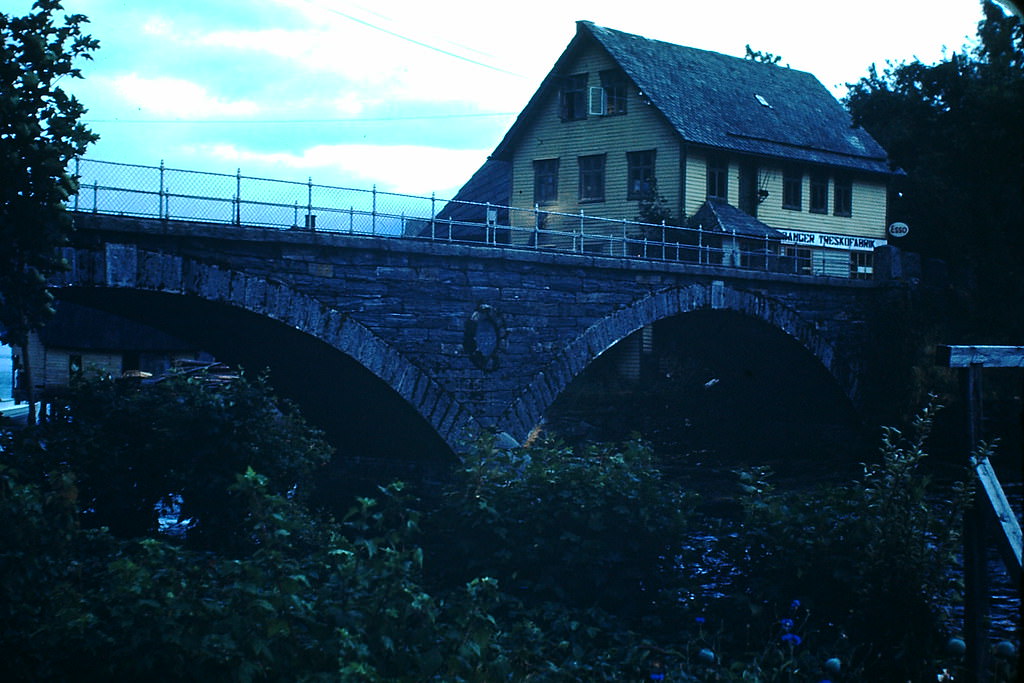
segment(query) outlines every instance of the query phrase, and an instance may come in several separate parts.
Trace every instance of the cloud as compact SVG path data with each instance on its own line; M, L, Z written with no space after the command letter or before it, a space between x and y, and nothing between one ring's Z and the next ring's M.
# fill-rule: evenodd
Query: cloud
M170 77L156 77L148 78L133 73L112 78L108 84L115 96L146 114L175 118L196 119L231 117L251 117L261 112L259 105L249 100L230 100L218 97L200 85L188 80Z
M368 189L374 184L382 191L428 196L436 191L439 198L450 198L487 158L488 150L456 150L426 146L404 145L365 145L361 144L317 145L295 153L263 153L228 144L195 147L188 150L194 157L224 162L225 166L241 168L243 175L268 177L285 180L310 177L316 182L318 173L331 178L344 178L358 188Z

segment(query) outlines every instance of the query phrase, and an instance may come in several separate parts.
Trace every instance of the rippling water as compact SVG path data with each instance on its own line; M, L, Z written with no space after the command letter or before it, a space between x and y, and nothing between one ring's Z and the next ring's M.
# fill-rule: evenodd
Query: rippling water
M995 641L1007 639L1020 643L1022 634L1021 625L1022 607L1020 585L1015 586L1006 569L1000 554L995 546L994 537L989 546L988 556L990 589L992 597L990 602L991 616L990 638ZM1022 497L1024 497L1024 485L1020 482L1011 482L1004 485L1004 490L1018 520L1018 524L1022 522Z

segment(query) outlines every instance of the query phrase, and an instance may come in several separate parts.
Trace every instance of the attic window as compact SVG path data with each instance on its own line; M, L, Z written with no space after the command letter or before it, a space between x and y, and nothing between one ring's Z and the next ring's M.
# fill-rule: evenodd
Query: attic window
M768 108L772 108L768 102L763 96L759 94L755 94L755 97L759 103L763 106Z
M575 74L564 79L561 94L561 118L564 121L579 120L587 118L587 106L586 91L588 80L588 74Z
M628 82L624 74L617 70L600 72L601 83L605 93L605 115L619 115L626 114L627 108L627 100Z

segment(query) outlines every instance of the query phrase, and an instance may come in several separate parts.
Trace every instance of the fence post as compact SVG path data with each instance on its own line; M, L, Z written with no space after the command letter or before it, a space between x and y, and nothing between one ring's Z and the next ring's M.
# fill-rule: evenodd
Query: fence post
M584 213L581 207L579 214L579 250L582 254L583 250L584 219ZM577 250L576 240L574 236L573 252Z
M306 229L310 229L313 227L312 206L312 181L311 176L307 176L307 211L304 223Z
M539 249L540 212L539 209L539 204L535 202L533 228L534 233L533 242L534 249Z
M372 187L372 203L371 226L371 234L376 235L377 202L377 196L376 183Z
M662 260L667 260L667 242L666 223L664 219L661 222L661 256Z
M234 223L237 227L241 225L240 213L241 199L240 193L241 181L241 173L239 167L236 172L236 184L235 207Z
M75 156L75 178L76 184L80 178L80 156ZM76 190L74 204L74 211L78 212L79 208L79 194Z
M98 181L94 180L92 187L92 191L93 195L92 200L92 213L97 213L98 211L97 200L98 202Z
M433 241L435 238L435 234L436 200L436 195L434 191L431 194L431 240Z
M628 256L628 246L627 227L627 223L626 219L622 219L622 253L623 257Z
M158 199L159 203L158 210L158 217L161 219L167 219L170 217L165 212L166 208L165 183L165 169L164 160L161 158L159 169L159 188Z
M496 243L496 225L491 222L492 211L490 202L485 203L485 244L492 244Z

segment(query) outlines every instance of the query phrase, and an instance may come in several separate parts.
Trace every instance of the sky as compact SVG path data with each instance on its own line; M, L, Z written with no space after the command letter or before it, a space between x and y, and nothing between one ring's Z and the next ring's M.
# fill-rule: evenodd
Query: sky
M521 0L499 3L465 0L64 0L64 11L89 16L87 31L101 42L92 62L81 61L84 79L67 79L60 84L87 106L86 122L101 138L86 155L99 160L188 169L360 188L450 198L488 157L575 34L575 20L587 19L600 25L671 42L743 57L746 45L781 56L783 65L814 73L838 98L874 64L919 59L930 64L972 42L982 12L978 0L860 0L853 4L815 0L746 0L649 2ZM0 12L21 15L30 12L31 0L0 0Z

